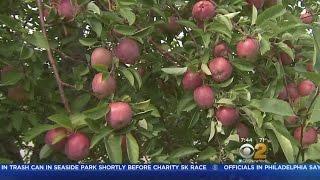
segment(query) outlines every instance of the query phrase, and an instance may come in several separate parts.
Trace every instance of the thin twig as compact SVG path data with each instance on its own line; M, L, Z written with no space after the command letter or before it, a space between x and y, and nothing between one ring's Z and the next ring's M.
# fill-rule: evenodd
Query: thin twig
M168 52L160 47L152 38L149 38L148 41L152 44L153 44L156 49L162 54L163 54L166 59L174 64L178 65L176 66L181 66L181 64L179 62L175 61L174 55L173 57L169 52Z
M65 53L58 49L51 49L54 51L58 53L62 56L62 58L72 61L82 63L86 63L84 61L78 60L66 54Z
M109 11L113 11L112 6L112 0L108 0L108 9Z
M47 55L51 65L53 69L54 74L58 87L62 103L63 103L66 110L69 114L71 112L68 100L65 95L62 82L60 77L59 74L58 69L56 65L56 62L54 58L51 50L49 45L47 51ZM42 31L43 34L46 40L48 41L47 32L46 32L44 19L42 7L41 2L41 0L37 0L37 5L39 10L40 24Z

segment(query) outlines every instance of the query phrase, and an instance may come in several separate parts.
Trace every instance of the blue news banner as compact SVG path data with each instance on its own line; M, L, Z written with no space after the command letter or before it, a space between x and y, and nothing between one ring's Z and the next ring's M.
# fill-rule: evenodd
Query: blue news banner
M146 176L150 175L161 176L165 175L172 176L320 176L320 164L245 164L186 164L182 165L170 164L135 164L131 165L113 164L0 164L0 176L66 176L106 176L110 175L117 176L140 175Z

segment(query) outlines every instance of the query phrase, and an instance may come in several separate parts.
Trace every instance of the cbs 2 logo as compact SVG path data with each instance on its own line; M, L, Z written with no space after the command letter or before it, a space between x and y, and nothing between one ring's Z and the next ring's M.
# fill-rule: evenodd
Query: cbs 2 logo
M256 147L254 147L250 144L244 144L240 147L239 152L242 157L246 159L252 158L256 160L262 160L266 159L266 154L267 148L266 144L263 143L259 143L254 146Z

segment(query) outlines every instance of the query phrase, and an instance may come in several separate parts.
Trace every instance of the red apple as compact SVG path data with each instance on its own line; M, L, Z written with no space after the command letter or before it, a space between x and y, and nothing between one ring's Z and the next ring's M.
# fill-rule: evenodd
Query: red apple
M172 33L175 33L179 31L180 30L180 26L177 21L178 21L178 17L174 16L170 16L168 19L167 30Z
M106 119L108 123L112 128L116 129L120 129L125 127L130 124L133 114L132 110L129 104L124 102L114 102L109 104L110 111L108 113L106 117Z
M203 109L204 109L212 107L212 106L214 102L214 93L210 86L203 85L195 89L194 92L193 97L194 95L194 100L199 107Z
M91 64L92 66L97 65L102 65L106 67L107 67L112 64L112 53L108 50L104 48L100 47L93 50L95 51L92 52L91 59Z
M97 98L102 99L114 93L116 89L116 81L112 75L110 75L108 79L103 79L103 74L101 73L99 73L95 75L92 82L92 88L93 92Z
M238 41L237 48L237 55L241 58L253 59L256 58L259 52L259 43L256 39L248 37L246 39L239 42Z
M28 95L26 91L21 85L19 85L12 87L8 88L8 90L7 94L8 98L14 101L19 102L24 102L28 100Z
M312 81L308 80L305 80L301 81L298 85L298 91L301 97L302 96L309 96L316 88L315 84Z
M314 69L313 64L314 63L310 62L306 64L306 70L309 72L314 72Z
M238 123L236 127L237 131L237 133L239 136L239 138L247 138L249 135L249 128L243 123Z
M239 118L239 113L237 109L232 107L222 106L221 106L217 109L216 116L217 120L220 121L223 126L232 126L237 123L237 122Z
M215 16L216 12L216 5L213 3L209 1L201 0L203 1L200 1L195 4L194 5L192 11L193 18L197 20L202 21L207 20Z
M214 46L213 50L212 48L212 53L214 57L228 57L228 55L229 55L231 51L227 45L226 43L222 42Z
M54 149L54 150L61 151L64 149L67 139L68 134L68 130L62 127L60 127L58 128L52 129L47 132L45 136L45 143Z
M283 100L288 101L290 97L293 102L296 102L299 98L300 97L297 86L295 83L289 83L286 88L285 86L282 91L279 94L278 98ZM289 94L289 98L288 96Z
M127 64L135 64L136 61L140 55L140 49L138 43L134 40L129 38L125 38L120 41L115 50L115 53L118 58L119 58L120 62Z
M285 120L285 124L292 125L296 124L299 118L297 117L299 116L294 116L296 115L292 116L288 116Z
M289 65L293 63L293 59L286 53L285 52L281 52L279 56L279 58L280 62L284 65Z
M257 9L259 9L263 7L264 3L265 0L246 0L247 2L250 6L254 5Z
M186 90L193 90L198 87L202 85L203 81L202 80L201 74L198 72L187 71L184 75L182 82L183 88Z
M71 134L68 139L65 146L65 153L68 158L68 159L78 161L83 159L89 155L90 142L89 138L83 133L77 132L72 134Z
M231 63L226 59L222 57L218 57L209 62L209 68L212 75L212 78L214 81L219 83L224 81L230 78L232 74L233 69Z
M317 143L317 132L316 128L311 127L307 127L305 128L304 129L302 135L303 135L302 140L302 145L305 149L306 148L310 145L315 143L316 141ZM295 129L294 133L294 137L300 144L301 138L301 127L299 127Z
M313 21L313 14L311 12L307 11L305 12L304 12L300 15L300 19L303 23L307 24L311 24Z
M72 0L61 0L59 4L57 6L57 10L59 15L67 19L68 20L69 20L73 19L76 13L77 8L76 8L75 4L73 4Z

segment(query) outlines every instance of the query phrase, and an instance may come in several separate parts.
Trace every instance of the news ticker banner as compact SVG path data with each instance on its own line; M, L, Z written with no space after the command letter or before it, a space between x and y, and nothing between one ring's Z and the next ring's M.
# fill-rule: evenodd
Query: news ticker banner
M34 176L38 175L55 176L64 175L73 176L71 175L81 176L102 175L100 176L111 175L119 175L119 176L132 174L141 175L176 175L180 176L187 175L198 175L227 176L231 175L258 176L272 175L283 176L320 176L320 164L184 164L180 165L174 164L0 164L0 176L13 176L11 175L22 176L30 175Z

